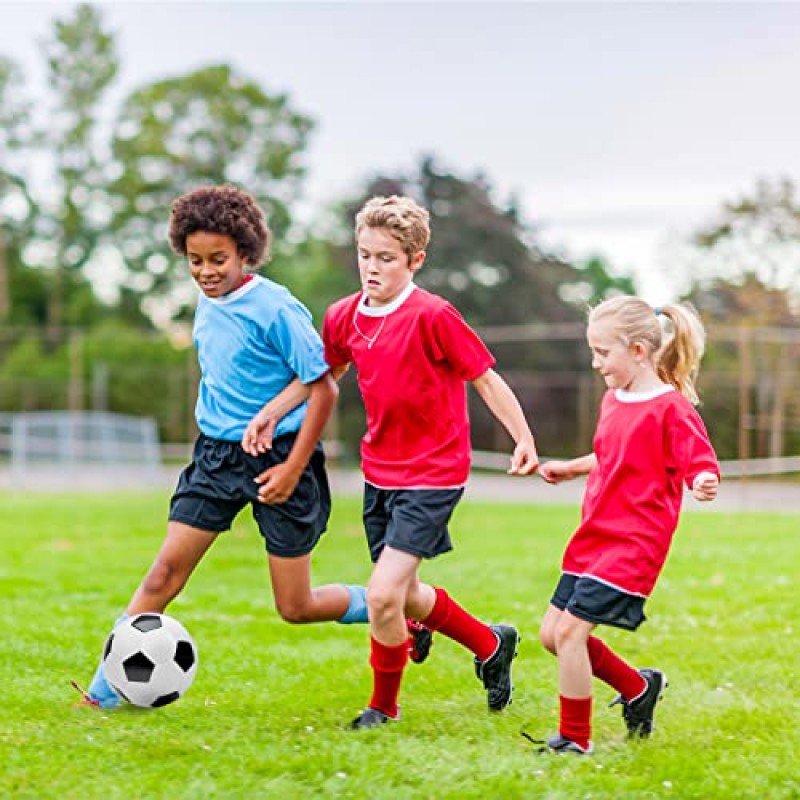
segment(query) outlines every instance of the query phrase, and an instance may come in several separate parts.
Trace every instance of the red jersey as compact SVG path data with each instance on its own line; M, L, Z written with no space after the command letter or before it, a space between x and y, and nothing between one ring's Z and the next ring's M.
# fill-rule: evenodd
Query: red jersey
M583 503L581 524L568 543L562 563L563 571L574 575L591 577L627 593L649 596L666 559L678 521L685 484L690 489L698 473L706 471L719 475L719 466L702 419L689 402L674 389L652 396L610 390L604 395L594 441L597 465L589 474Z
M366 481L380 489L459 488L467 482L471 460L470 428L467 410L466 383L482 375L496 363L491 353L454 307L442 298L412 284L388 306L374 307L366 305L361 291L332 304L325 316L322 335L326 359L332 368L352 363L356 366L358 382L366 411L367 429L361 444L362 467Z

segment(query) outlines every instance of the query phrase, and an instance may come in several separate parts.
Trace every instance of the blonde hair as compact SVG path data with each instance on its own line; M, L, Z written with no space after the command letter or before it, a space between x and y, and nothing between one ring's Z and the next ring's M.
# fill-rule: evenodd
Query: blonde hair
M430 240L429 212L417 204L411 197L394 195L388 197L376 196L367 201L356 216L355 233L356 241L365 227L376 228L385 228L401 245L403 250L410 258L426 248Z
M672 385L694 404L699 402L695 384L705 346L705 330L695 310L687 304L671 304L655 308L639 298L627 295L612 297L589 311L589 324L608 319L615 328L618 338L628 347L639 341L644 345L655 364L657 375L663 381Z

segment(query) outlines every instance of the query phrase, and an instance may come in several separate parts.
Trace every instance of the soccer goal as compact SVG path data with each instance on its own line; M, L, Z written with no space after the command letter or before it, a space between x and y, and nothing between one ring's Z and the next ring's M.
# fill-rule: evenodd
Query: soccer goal
M161 463L157 427L154 418L142 418L103 412L80 412L57 411L7 414L0 418L0 454L5 450L11 486L25 487L55 482L66 489L72 486L90 487L106 484L117 484L124 489L126 485L156 482L161 476Z

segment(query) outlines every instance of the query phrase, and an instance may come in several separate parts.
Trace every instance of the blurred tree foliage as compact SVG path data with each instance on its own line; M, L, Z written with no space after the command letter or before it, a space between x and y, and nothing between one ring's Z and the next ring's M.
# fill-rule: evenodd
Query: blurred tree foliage
M166 240L167 212L176 196L202 184L234 183L243 186L256 197L267 215L277 249L281 247L291 221L290 207L297 198L305 169L301 160L313 122L307 117L292 110L285 95L271 96L224 64L204 68L185 76L161 81L140 89L127 98L114 129L112 148L119 175L108 188L114 211L112 226L130 271L125 289L146 298L152 309L154 301L167 297L169 311L187 317L193 307L195 292L185 266L170 253Z

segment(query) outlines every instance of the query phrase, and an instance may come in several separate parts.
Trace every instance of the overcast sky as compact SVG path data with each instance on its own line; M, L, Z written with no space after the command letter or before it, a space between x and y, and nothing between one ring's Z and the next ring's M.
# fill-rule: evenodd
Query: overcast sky
M483 171L502 198L516 193L527 219L539 225L545 242L577 258L594 251L606 255L618 269L636 274L641 293L653 303L671 299L669 244L708 220L721 203L751 188L757 178L785 175L800 181L800 3L521 3L391 2L295 3L123 3L100 3L107 24L115 31L121 60L120 85L126 91L152 79L181 74L205 64L226 61L270 91L288 92L295 108L317 119L309 153L308 199L310 208L355 190L369 174L407 169L424 153L435 153L443 165L465 176ZM33 88L43 91L40 43L51 31L53 17L66 14L74 3L0 2L0 51L32 71Z

